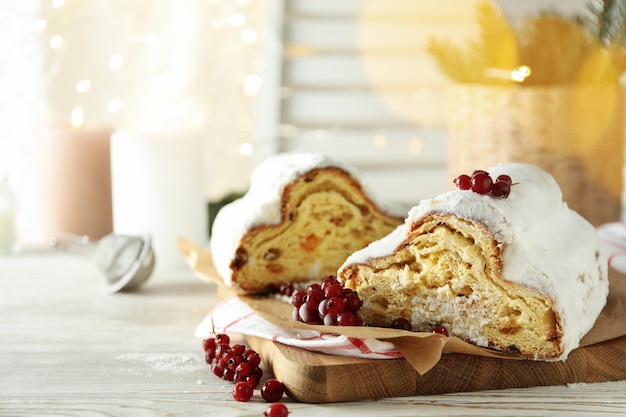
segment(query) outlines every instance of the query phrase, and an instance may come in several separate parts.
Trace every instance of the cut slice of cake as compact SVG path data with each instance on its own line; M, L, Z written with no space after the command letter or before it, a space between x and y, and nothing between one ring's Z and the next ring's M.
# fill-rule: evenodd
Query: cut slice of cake
M318 153L295 152L275 155L262 162L253 172L249 191L240 199L222 208L218 213L213 224L210 246L216 268L226 284L241 293L259 293L276 291L283 282L304 282L321 279L334 274L349 255L373 241L386 235L402 223L406 215L406 209L382 203L363 185L357 172L347 165Z
M536 359L549 360L565 359L591 328L606 302L608 291L607 265L595 228L563 202L560 188L551 175L534 166L523 164L503 164L487 170L492 178L507 174L512 180L511 192L497 197L490 193L480 194L471 190L454 190L422 202L411 210L405 222L392 233L350 256L338 272L338 279L359 294L364 303L360 311L366 324L388 327L395 318L407 318L415 331L430 331L442 325L450 334L475 344Z

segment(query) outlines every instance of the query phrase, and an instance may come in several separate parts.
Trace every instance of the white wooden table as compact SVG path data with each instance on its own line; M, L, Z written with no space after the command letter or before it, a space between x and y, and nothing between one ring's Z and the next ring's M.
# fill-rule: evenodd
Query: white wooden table
M267 405L257 392L250 403L237 403L230 394L232 385L213 376L204 361L200 341L194 337L195 327L216 302L215 288L199 280L187 268L176 271L158 271L139 292L105 295L99 291L100 279L94 265L86 260L45 250L29 250L15 256L0 257L0 416L226 416L261 416ZM431 416L435 415L476 416L516 415L547 416L626 415L626 381L608 383L545 387L421 397L393 398L384 400L320 405L303 404L285 399L293 417L332 415L368 417L391 416Z

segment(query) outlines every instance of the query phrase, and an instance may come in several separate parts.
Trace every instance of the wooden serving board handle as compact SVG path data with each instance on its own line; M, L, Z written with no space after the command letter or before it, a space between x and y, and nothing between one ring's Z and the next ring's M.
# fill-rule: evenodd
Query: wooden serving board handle
M397 397L537 386L557 385L585 382L590 383L626 379L626 336L574 350L566 361L552 362L543 362L527 360L511 360L459 354L445 354L437 365L424 375L420 375L403 359L369 359L335 356L317 353L255 337L247 336L249 345L259 352L266 365L271 368L276 378L283 382L290 396L299 401L309 403L325 403Z

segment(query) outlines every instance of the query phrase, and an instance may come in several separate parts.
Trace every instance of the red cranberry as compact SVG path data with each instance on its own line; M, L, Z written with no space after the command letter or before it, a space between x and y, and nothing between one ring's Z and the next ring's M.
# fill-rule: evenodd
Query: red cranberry
M306 294L304 291L297 290L292 294L292 298L291 303L297 308L298 308L305 302L305 298Z
M302 322L309 324L319 324L320 319L319 318L319 314L317 308L313 309L309 309L306 303L301 305L298 311L299 317Z
M471 190L479 194L486 194L490 192L493 184L491 177L487 174L483 172L479 172L472 176L471 181L472 185L471 186Z
M246 362L253 368L257 367L260 365L261 359L259 355L256 351L250 349L245 351L243 355L243 356Z
M290 282L284 282L279 288L279 293L284 296L290 297L292 296L295 289L294 284Z
M218 334L215 336L216 342L216 344L230 344L230 337L226 334Z
M230 351L230 347L229 345L224 343L221 343L217 345L215 349L215 358L221 358L226 354L229 349Z
M433 333L436 333L441 334L447 337L449 336L449 333L446 327L442 326L443 325L438 325L433 329Z
M316 283L313 283L308 286L306 290L307 295L311 293L313 291L318 291L323 290L320 284Z
M491 194L495 197L500 198L506 198L508 197L510 193L511 185L507 182L501 180L497 180L493 185L491 190Z
M262 368L258 367L252 370L252 372L246 379L247 384L254 388L258 385L263 375L263 373Z
M215 357L215 347L214 347L207 349L205 352L205 359L206 363L211 363Z
M393 320L391 324L392 328L411 331L412 330L412 326L409 320L405 318L398 318Z
M357 312L360 308L362 305L362 301L358 296L356 293L352 292L344 296L343 301L344 301L345 311L353 312Z
M285 404L281 403L273 403L268 406L264 413L264 416L269 417L288 417L289 413L288 407Z
M324 291L320 289L314 289L307 292L306 301L305 303L310 310L316 310L320 302L325 298Z
M233 350L234 355L241 356L242 356L245 351L246 351L246 347L244 345L238 344L234 344L231 349Z
M232 382L234 381L235 373L235 369L232 367L227 367L223 370L222 379Z
M216 362L213 362L210 368L212 373L219 378L222 378L223 374L223 369L220 368Z
M454 182L457 188L461 190L467 190L471 189L471 177L465 174L461 174L463 175L460 175L454 179Z
M339 297L343 296L343 287L338 283L330 285L329 285L324 288L325 297L329 299L333 297Z
M245 382L247 378L252 372L252 367L249 363L245 362L241 362L243 363L238 364L235 370L234 375L234 381L238 382L243 381Z
M202 342L204 352L211 348L215 348L216 344L216 338L212 337L210 338L204 339Z
M512 185L512 180L510 176L509 175L501 174L496 178L496 182L501 181L508 183L510 185Z
M268 379L263 385L261 389L261 395L264 400L268 402L274 403L279 401L283 397L284 391L284 386L281 382L276 379Z
M337 325L342 326L356 326L358 321L358 320L355 313L349 311L345 311L337 315Z
M252 387L248 383L244 382L238 382L234 385L232 393L233 397L236 401L245 402L249 401L252 397L254 391Z
M320 316L320 317L324 317L328 312L328 301L329 300L325 299L321 301L318 306L318 312Z
M324 280L320 286L322 290L326 290L327 287L333 285L339 284L339 282L335 277L331 276L327 277L329 278L324 279Z
M333 326L337 325L337 315L327 314L323 316L323 324L327 326Z

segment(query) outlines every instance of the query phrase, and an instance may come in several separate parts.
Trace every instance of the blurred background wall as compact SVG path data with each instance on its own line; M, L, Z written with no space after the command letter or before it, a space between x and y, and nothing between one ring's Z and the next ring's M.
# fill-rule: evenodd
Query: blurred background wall
M432 3L409 0L260 0L6 0L0 6L0 176L6 179L17 195L17 224L21 240L38 240L38 198L36 174L37 129L50 121L78 127L96 124L139 136L147 133L168 136L196 134L202 138L202 199L207 202L219 200L231 192L245 192L252 168L270 153L293 150L321 151L354 164L382 197L409 205L448 189L447 90L452 82L439 69L426 50L428 38L475 39L480 28L475 16L478 1L446 0ZM567 15L586 12L586 1L524 1L503 0L495 3L514 24L544 9Z

